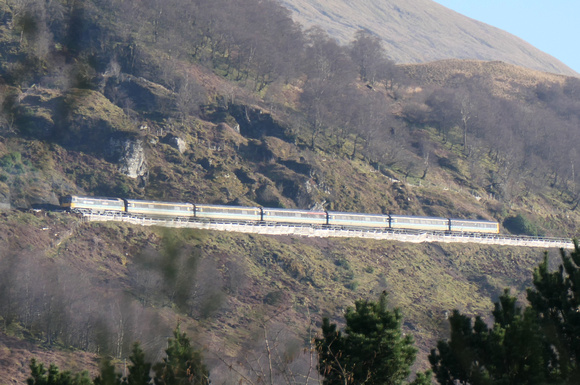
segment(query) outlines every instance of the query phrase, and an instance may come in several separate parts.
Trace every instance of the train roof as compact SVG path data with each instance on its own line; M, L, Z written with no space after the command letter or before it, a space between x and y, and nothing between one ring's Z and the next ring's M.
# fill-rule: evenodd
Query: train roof
M364 213L350 212L349 212L329 211L326 212L330 215L336 214L341 215L355 215L359 216L376 217L387 217L387 219L389 215L387 214L375 214L377 213L371 214Z
M424 219L443 220L449 220L449 218L443 217L439 217L421 216L401 215L390 214L391 218L413 219Z
M136 203L158 204L167 205L190 205L194 206L190 203L186 202L169 202L155 201L147 200L129 199L123 199L127 202Z
M493 221L482 219L471 219L453 218L449 218L453 221L460 221L476 223L498 223L497 221Z
M68 195L62 196L61 199L64 198L71 197L69 198L88 199L108 200L111 201L123 201L123 199L115 197L92 196L77 195L69 194Z
M292 212L308 213L313 214L322 214L326 215L326 211L320 211L301 209L297 209L277 208L269 208L263 207L265 208L261 208L265 211L273 211Z
M195 206L198 207L218 208L224 208L243 209L247 210L249 209L260 210L260 207L250 206L245 206L225 205L205 204L197 204L196 202Z

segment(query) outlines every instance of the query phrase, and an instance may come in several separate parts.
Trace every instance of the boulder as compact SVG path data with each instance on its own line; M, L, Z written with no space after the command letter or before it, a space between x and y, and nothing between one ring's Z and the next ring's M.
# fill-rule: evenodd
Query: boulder
M176 149L181 153L183 154L187 149L187 143L182 139L176 136L171 134L167 134L163 139L162 142L167 144Z
M142 140L135 138L126 138L111 138L109 142L109 146L107 150L108 155L114 162L118 163L119 171L130 178L136 178L144 176L148 173L148 169Z

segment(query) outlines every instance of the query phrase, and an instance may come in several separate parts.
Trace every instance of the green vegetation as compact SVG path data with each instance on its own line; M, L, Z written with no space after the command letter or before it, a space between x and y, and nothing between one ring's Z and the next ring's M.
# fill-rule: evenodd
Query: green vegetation
M522 235L539 236L544 235L542 231L538 228L536 224L532 222L525 216L521 214L516 214L518 215L509 217L504 220L503 225L510 233L515 234Z
M155 373L154 381L155 385L181 385L185 384L198 385L205 385L209 384L209 372L203 363L203 359L200 352L194 349L185 333L181 333L178 327L174 332L174 338L168 340L168 347L165 352L167 356L163 361L154 365L153 369ZM136 376L140 373L144 373L144 370L140 368L134 363L134 368L138 369ZM135 358L141 358L141 353L137 357L133 356Z
M189 339L186 334L181 332L178 326L173 332L173 338L168 339L168 347L165 351L166 356L162 361L154 365L146 362L144 353L139 343L134 344L129 360L126 378L116 371L115 366L107 359L102 360L99 374L92 382L87 371L74 374L70 372L60 372L56 365L51 364L47 371L43 365L32 358L30 366L31 373L27 381L27 385L149 385L152 379L155 385L209 385L209 372L203 362L203 358L200 352L192 347ZM155 373L154 378L149 377L152 367Z
M68 371L61 372L56 365L51 364L47 370L42 363L38 363L33 357L30 364L30 376L27 380L27 385L91 385L92 382L87 371L74 374Z
M501 296L492 313L494 318L493 328L489 328L481 318L477 317L473 325L470 318L456 311L450 318L450 340L440 341L429 357L438 382L443 385L449 385L457 383L478 385L561 384L577 384L580 367L580 351L578 347L580 336L580 319L577 312L579 297L577 284L580 277L580 249L576 241L575 250L568 254L561 250L562 263L557 271L550 272L548 266L548 257L534 270L533 279L534 287L527 290L528 306L523 310L516 306L516 298L510 296L508 290Z
M356 301L354 309L349 307L345 314L346 326L344 332L338 331L336 324L331 324L328 318L323 318L322 331L322 337L315 340L319 363L318 368L324 379L323 384L328 385L355 384L390 384L394 385L403 384L410 374L410 369L415 360L416 350L413 346L413 338L409 335L404 336L401 330L402 316L399 309L387 310L387 294L383 293L377 302L362 300ZM431 383L430 374L419 376L413 384L427 385Z

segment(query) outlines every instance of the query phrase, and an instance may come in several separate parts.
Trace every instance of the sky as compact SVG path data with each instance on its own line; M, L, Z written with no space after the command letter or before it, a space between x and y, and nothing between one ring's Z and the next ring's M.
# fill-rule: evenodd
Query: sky
M446 7L471 18L499 28L524 40L548 54L556 58L580 74L580 0L433 0Z

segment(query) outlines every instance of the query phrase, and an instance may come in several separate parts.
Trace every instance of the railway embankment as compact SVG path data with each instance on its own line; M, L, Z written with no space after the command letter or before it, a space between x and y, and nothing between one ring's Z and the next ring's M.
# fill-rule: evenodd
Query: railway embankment
M571 249L575 246L570 239L562 238L519 236L496 234L486 234L397 230L387 229L347 228L327 226L317 226L293 224L282 224L246 222L226 222L148 218L131 216L124 214L112 214L84 213L83 219L90 222L101 221L114 221L130 223L137 225L203 229L207 230L272 235L287 235L305 237L313 237L328 238L332 237L353 238L364 238L380 240L391 240L412 243L425 243L429 242L450 243L469 243L539 248L558 248Z

